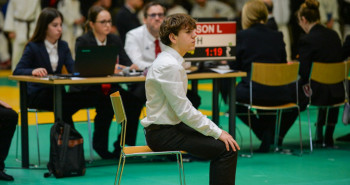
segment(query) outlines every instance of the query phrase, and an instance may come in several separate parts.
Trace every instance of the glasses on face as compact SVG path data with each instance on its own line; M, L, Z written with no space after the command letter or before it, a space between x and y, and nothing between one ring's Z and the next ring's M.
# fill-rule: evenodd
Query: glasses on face
M108 24L112 25L112 20L104 20L100 21L96 21L96 22L101 24L105 26Z
M158 15L159 18L163 18L164 17L164 13L154 13L150 14L147 14L148 17L152 18L156 18Z

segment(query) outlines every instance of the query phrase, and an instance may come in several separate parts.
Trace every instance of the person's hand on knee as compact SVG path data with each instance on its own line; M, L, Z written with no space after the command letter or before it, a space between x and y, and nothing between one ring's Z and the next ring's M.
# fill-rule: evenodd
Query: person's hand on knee
M233 150L233 151L240 150L240 148L236 141L233 138L230 134L223 130L222 131L222 132L219 138L219 140L220 140L225 143L225 145L228 152L230 149L230 145Z

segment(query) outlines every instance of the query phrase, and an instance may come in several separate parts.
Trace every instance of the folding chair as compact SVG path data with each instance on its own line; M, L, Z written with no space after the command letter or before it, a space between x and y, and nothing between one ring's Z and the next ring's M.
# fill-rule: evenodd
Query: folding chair
M110 95L114 112L116 117L116 121L118 124L122 124L121 135L120 143L121 151L117 172L115 180L115 185L118 183L118 185L121 183L121 180L125 163L127 157L139 156L143 156L166 155L176 155L179 169L179 175L180 185L185 184L185 177L182 156L183 151L172 151L154 152L147 146L125 146L125 140L127 120L124 109L123 103L119 91L116 92Z
M250 115L252 110L274 110L277 112L271 114L276 115L274 146L276 151L278 150L278 141L280 125L281 123L282 111L287 109L291 109L295 108L298 109L300 140L300 156L303 152L302 141L300 112L300 108L298 104L298 81L299 63L295 62L295 63L252 63L250 83L250 104L238 103L239 104L248 107L248 122L250 130L250 155L249 157L253 156L252 131ZM261 84L261 85L278 87L276 86L284 86L290 84L295 83L296 97L296 101L288 103L282 105L270 106L255 105L253 101L253 82Z
M350 60L346 62L332 63L325 63L313 62L309 80L309 84L311 89L312 89L311 82L311 80L322 84L328 85L337 84L343 82L345 94L347 95L347 84L346 84L349 71L350 64ZM311 127L310 118L310 106L314 106L320 108L326 108L326 117L325 122L327 125L328 119L328 115L330 107L331 108L339 107L343 105L347 102L347 100L344 96L344 101L339 103L326 105L322 105L322 106L314 104L311 100L312 100L312 93L309 98L309 102L307 106L308 123L309 127L310 143L310 148L312 152L312 148L313 150L312 143ZM316 126L316 134L317 132L317 124Z

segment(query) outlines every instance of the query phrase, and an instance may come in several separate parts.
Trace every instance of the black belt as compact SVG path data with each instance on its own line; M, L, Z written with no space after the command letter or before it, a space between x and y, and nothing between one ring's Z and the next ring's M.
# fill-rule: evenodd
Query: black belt
M27 28L27 32L26 36L29 41L30 35L29 36L30 31L30 24L36 20L25 20L17 18L15 18L15 21L22 22L26 23Z
M170 128L174 126L175 125L162 125L156 124L153 124L149 125L149 126L145 128L146 132L153 131L153 130L157 130L166 128Z

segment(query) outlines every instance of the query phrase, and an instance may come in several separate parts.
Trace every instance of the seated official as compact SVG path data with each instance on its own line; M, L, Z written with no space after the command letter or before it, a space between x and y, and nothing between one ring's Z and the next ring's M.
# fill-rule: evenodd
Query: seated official
M96 115L94 121L93 146L94 150L104 159L115 158L119 157L120 150L119 140L114 142L114 146L115 148L113 152L108 151L109 130L114 114L109 95L113 92L118 91L122 94L123 100L125 105L125 109L127 117L136 117L137 121L128 121L126 137L126 144L131 145L131 146L136 144L136 139L138 124L138 115L134 115L134 110L137 105L135 102L137 98L127 91L123 89L117 84L104 84L100 85L78 86L72 87L72 91L85 92L93 93L96 100ZM87 32L76 40L76 51L79 47L90 46L117 46L119 50L114 52L118 52L119 56L118 63L115 67L115 73L121 72L121 69L131 65L133 69L132 63L125 52L120 38L116 35L110 33L112 24L111 15L107 10L100 6L94 6L89 9L87 24L86 22Z
M53 8L45 8L41 12L33 35L25 47L23 54L13 73L15 75L31 75L37 77L44 77L48 75L59 74L62 72L62 67L66 66L68 72L72 73L74 61L73 61L68 44L64 41L60 40L62 33L62 25L63 17L60 12ZM27 89L28 97L28 107L44 110L53 111L53 87L48 85L33 83L28 83ZM73 124L72 115L80 109L92 106L90 102L86 100L89 99L88 94L70 93L66 93L64 89L62 89L62 105L63 121L74 126Z
M273 30L265 25L268 17L268 11L264 3L258 0L254 0L246 3L243 8L242 13L242 22L243 30L237 33L236 61L231 64L231 68L247 72L247 77L243 77L241 82L236 87L237 101L250 104L250 86L251 66L253 62L268 63L286 63L286 55L285 46L282 33ZM290 89L288 86L280 87L266 87L266 86L254 83L253 86L253 98L252 102L257 105L281 105L286 103L292 101L291 97L295 95L295 90ZM263 115L255 116L251 112L251 123L252 129L255 134L262 142L259 148L256 152L269 152L270 146L273 143L276 115ZM289 110L282 113L281 128L279 138L279 145L281 145L285 135L296 119L298 114L297 110ZM247 113L247 107L241 105L237 105L237 113ZM239 117L245 124L249 125L247 115L240 115ZM265 111L258 111L258 113L265 113Z

